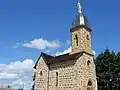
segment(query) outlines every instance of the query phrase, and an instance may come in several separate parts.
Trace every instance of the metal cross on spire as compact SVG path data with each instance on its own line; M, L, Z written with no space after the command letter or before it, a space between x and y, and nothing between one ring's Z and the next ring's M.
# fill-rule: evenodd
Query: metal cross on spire
M82 8L80 0L78 0L77 6L78 10L78 13L81 14L82 14Z

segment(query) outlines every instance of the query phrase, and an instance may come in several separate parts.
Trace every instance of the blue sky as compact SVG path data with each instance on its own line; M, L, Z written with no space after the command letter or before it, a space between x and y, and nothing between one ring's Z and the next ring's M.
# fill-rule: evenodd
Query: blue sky
M21 61L21 62L28 58L34 60L34 63L35 62L40 54L41 50L43 52L47 52L51 54L55 54L57 52L62 52L70 47L69 39L70 40L71 40L71 36L70 29L72 25L72 22L74 18L77 14L76 7L77 0L24 0L1 0L0 3L0 51L1 49L0 56L0 63L3 64L8 64L11 62ZM92 30L92 47L94 51L95 49L96 55L103 51L107 47L116 52L120 51L120 20L120 14L119 10L120 10L119 0L88 0L82 0L82 5L84 13L87 17L89 22L89 24ZM36 40L41 41L41 42L45 41L47 42L46 47L42 48L33 48L33 46L25 47L26 43L30 45L30 41L34 41ZM53 43L58 46L53 47L49 44Z
M13 46L17 43L19 43L25 41L30 41L36 38L36 39L41 37L46 40L52 41L53 40L58 40L63 43L61 48L57 49L61 51L67 48L67 46L63 44L68 40L71 40L69 29L71 28L71 24L76 14L76 4L77 0L53 0L49 1L43 0L34 0L36 1L30 0L3 0L1 1L0 2L0 42L1 40L0 49L1 50L0 57L0 62L3 63L8 63L13 60L23 60L26 58L31 58L35 60L37 59L39 55L42 50L32 49L21 47L17 48L13 48ZM120 14L119 11L120 7L119 5L120 1L118 0L110 0L112 1L106 0L100 0L98 1L94 0L90 1L86 0L82 0L82 5L84 13L84 14L88 17L89 23L92 29L92 48L98 53L102 51L107 47L115 51L119 51L120 45L119 38L120 32L119 28L120 28L119 22L120 24L120 17L119 19Z

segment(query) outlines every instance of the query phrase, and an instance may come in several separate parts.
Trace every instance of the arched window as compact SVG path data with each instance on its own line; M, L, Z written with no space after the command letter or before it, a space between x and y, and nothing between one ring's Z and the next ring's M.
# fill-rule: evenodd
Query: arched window
M92 90L92 82L90 80L88 83L87 90Z
M87 38L88 41L90 39L88 34L86 38Z
M90 40L90 36L89 33L86 37L86 44L87 42L86 46L87 44L87 49L90 50L91 50Z
M87 64L87 66L90 67L91 63L88 59Z
M58 85L58 72L56 72L56 88Z
M41 72L40 70L40 76L44 75L43 74L42 70Z
M75 35L76 46L78 46L78 37L79 36Z

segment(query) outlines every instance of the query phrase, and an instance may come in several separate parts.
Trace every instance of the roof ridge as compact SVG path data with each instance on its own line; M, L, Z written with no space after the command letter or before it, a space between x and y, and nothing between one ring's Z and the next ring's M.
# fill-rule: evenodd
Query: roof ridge
M65 54L64 54L56 56L54 57L58 57L70 54L71 53L67 53Z
M41 52L41 55L45 55L49 56L54 57L54 56Z

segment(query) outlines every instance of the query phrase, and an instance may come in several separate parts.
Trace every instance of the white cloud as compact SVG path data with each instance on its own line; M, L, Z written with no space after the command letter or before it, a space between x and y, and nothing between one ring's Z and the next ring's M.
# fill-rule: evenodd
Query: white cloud
M96 52L94 50L92 51L95 56L96 54Z
M69 48L65 50L62 52L58 52L57 51L56 56L61 55L68 53L72 52L71 51L71 47L69 47Z
M17 78L17 74L13 74L5 72L1 73L0 74L0 79L5 79L9 80Z
M24 43L21 45L27 48L35 48L40 50L54 48L58 48L60 46L60 42L57 40L50 41L46 40L45 40L42 38L38 39L35 39L29 42L25 43Z
M72 49L72 47L70 47L62 52L56 52L56 56L61 55L68 53L70 53ZM94 50L92 51L95 56L96 54L96 52Z
M16 88L22 87L23 87L23 85L25 90L30 90L32 86L33 82L32 79L33 73L34 75L34 70L33 68L34 64L33 60L29 59L24 60L23 62L19 61L16 61L9 64L0 64L0 85L5 85L3 86L8 85L10 85Z

